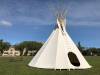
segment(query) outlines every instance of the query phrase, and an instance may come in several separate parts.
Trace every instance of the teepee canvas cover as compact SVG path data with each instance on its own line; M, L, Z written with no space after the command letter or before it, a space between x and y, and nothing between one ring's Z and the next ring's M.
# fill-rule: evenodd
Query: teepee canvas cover
M66 31L66 18L62 17L64 16L60 14L57 18L57 27L54 29L52 33L48 39L44 44L42 47L31 61L29 64L29 66L34 67L40 68L55 69L82 69L91 68L91 67L87 62L83 56L80 52L79 50L71 39Z

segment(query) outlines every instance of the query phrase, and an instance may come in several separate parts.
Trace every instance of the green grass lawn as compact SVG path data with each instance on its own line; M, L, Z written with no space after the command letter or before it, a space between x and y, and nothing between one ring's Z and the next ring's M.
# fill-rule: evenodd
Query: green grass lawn
M0 57L0 75L100 75L100 57L98 56L89 56L85 58L87 59L87 60L90 64L90 65L94 66L90 69L82 70L70 70L72 71L64 70L60 71L58 70L54 71L56 70L52 70L40 69L28 67L27 65L32 58L33 57L23 57L23 61L21 57L13 57L15 58L7 57Z

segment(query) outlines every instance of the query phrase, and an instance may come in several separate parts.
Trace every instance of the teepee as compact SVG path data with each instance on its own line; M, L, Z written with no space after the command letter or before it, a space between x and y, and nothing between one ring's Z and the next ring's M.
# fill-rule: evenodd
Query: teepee
M53 31L48 39L44 44L42 47L34 57L28 65L32 67L42 68L53 69L70 69L68 70L73 69L82 69L91 68L91 67L85 59L81 53L72 40L66 31L66 19L64 15L60 13L59 15L58 13L57 19L57 23L56 27Z

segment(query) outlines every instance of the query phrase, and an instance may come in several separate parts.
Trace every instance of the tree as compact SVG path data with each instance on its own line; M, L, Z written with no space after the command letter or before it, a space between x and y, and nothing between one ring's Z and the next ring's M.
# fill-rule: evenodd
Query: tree
M80 49L81 54L83 52L84 46L83 48L80 42L78 42L78 46L77 44L79 51Z
M16 45L15 46L16 49L20 50L21 56L23 53L24 48L26 48L26 50L25 54L26 56L29 50L31 51L34 50L38 51L41 47L42 45L42 43L34 41L24 41Z
M0 50L3 55L4 50L10 49L8 48L11 46L9 42L5 42L2 40L0 40Z
M97 48L90 48L88 49L90 53L90 55L92 55L95 56L93 55L98 55L98 51ZM92 53L93 54L91 54L91 53Z
M97 48L97 55L100 56L100 48Z
M84 53L82 54L89 56L89 55L92 56L98 56L96 55L100 56L100 48L96 48L90 47L92 48L88 48L82 52Z

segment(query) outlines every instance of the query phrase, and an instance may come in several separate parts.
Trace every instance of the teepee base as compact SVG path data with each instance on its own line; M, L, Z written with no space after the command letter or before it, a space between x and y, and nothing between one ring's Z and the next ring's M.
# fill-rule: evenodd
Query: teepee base
M55 70L55 71L58 70L62 71L60 70L69 70L67 71L74 70L80 70L89 69L93 66L85 67L77 67L71 68L73 67L69 68L55 68L51 67L53 68L49 67L48 68L44 67L38 67L31 65L27 65L34 68L44 69L48 69Z

